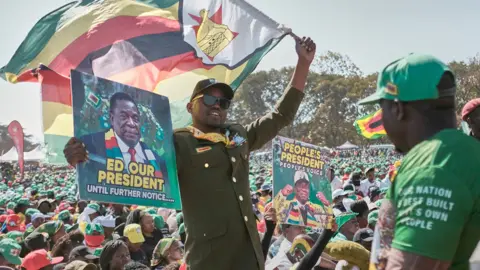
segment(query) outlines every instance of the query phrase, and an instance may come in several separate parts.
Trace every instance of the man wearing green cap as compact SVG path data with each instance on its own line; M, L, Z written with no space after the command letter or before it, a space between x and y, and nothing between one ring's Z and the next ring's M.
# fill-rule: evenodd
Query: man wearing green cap
M22 261L19 256L22 248L21 247L16 241L7 238L0 241L0 266L14 267L19 266L21 265Z
M468 269L470 257L480 238L480 172L480 144L473 138L456 129L455 97L456 87L454 75L444 63L429 55L411 54L390 64L379 74L376 93L360 102L360 104L380 103L383 113L382 120L388 136L399 152L406 153L398 173L381 206L377 224L382 245L379 257L372 259L379 260L376 268L397 269Z

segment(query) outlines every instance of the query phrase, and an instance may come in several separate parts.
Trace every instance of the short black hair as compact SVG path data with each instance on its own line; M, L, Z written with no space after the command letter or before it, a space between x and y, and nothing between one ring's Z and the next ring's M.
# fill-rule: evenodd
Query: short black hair
M138 110L138 108L137 104L131 96L124 92L117 92L110 97L110 111L113 111L118 101L123 100L132 102Z
M369 211L368 204L363 200L359 200L354 202L353 202L350 207L352 212L357 213L359 217L364 217L368 215Z

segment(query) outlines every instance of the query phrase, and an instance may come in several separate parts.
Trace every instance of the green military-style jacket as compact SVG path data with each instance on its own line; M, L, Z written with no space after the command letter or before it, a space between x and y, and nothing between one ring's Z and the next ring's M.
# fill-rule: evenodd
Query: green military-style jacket
M185 227L187 236L185 245L187 269L200 270L233 270L238 269L247 270L264 269L264 258L258 233L250 195L249 182L249 153L260 148L275 137L282 128L288 125L293 121L304 94L295 88L290 88L282 97L277 104L274 111L262 117L245 127L237 124L225 125L232 136L236 134L246 139L244 143L236 147L227 147L223 144L195 138L188 129L176 129L174 135L177 160L177 165Z

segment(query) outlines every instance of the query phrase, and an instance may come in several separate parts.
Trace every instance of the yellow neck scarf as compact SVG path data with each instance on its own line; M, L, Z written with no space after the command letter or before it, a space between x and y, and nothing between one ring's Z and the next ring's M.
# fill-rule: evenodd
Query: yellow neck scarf
M229 139L224 135L226 134L214 133L205 133L192 126L188 126L187 129L192 133L195 138L200 139L206 140L210 141L214 143L219 143L219 142L223 143L226 145L230 144L229 143Z

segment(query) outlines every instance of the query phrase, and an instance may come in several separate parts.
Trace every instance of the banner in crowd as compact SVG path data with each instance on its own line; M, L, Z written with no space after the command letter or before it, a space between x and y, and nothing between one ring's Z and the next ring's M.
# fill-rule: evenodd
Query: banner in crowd
M274 196L273 203L277 213L277 222L283 224L289 224L320 228L329 228L333 215L331 207L331 197L332 191L326 174L327 164L327 153L318 146L313 145L283 137L277 136L273 141L273 186Z
M235 90L256 67L264 56L279 43L288 31L243 0L168 0L162 1L138 0L134 1L78 1L69 3L47 14L36 23L9 62L0 71L0 76L11 83L33 81L42 83L42 93L48 90L49 96L42 98L45 140L49 153L49 162L65 163L62 150L69 138L73 136L73 122L70 91L63 91L73 69L134 87L158 93L169 98L174 128L183 127L191 123L191 117L184 109L198 80L212 78L228 84ZM119 24L123 30L118 31Z
M383 125L382 118L382 111L381 109L371 114L362 117L353 122L358 134L363 136L368 139L378 139L386 135L386 132Z
M181 209L180 195L179 190L169 102L167 97L76 71L72 71L71 75L75 137L79 138L85 145L89 156L89 161L77 165L77 179L81 199L123 204L129 204Z
M18 157L18 165L20 170L21 178L22 179L23 179L24 173L24 135L23 128L19 122L15 120L9 124L8 129L9 136L10 136L16 149Z

